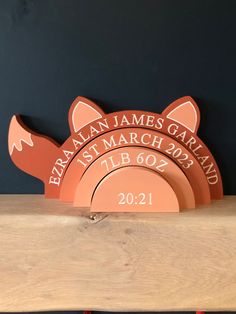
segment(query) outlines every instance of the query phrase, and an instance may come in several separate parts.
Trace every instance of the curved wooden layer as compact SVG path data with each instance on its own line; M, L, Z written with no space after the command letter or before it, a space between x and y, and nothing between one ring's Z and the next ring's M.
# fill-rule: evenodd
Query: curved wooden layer
M76 156L79 150L81 150L92 141L104 134L109 133L109 132L105 127L103 130L99 129L98 133L87 137L87 134L91 133L91 128L96 129L100 123L104 122L104 118L108 125L114 127L108 128L121 131L127 128L142 129L144 133L147 130L155 130L172 138L183 146L192 154L199 158L198 162L205 174L209 171L207 164L211 164L217 175L217 181L214 185L208 183L212 200L213 199L219 199L223 197L223 192L221 176L216 162L210 151L198 136L176 121L173 121L164 115L151 112L133 110L131 111L123 111L107 114L104 117L97 120L82 128L79 133L70 137L62 144L61 149L58 153L57 158L64 158L64 150L69 151L73 151L73 156L63 169L62 178L64 178L64 176L71 163ZM60 193L60 186L49 184L45 180L45 189L46 197L58 197ZM113 126L115 122L113 117L117 117L120 122L125 116L129 123L122 125ZM84 142L75 150L75 148L73 140ZM150 118L154 119L155 123L150 124ZM87 138L86 140L81 139L81 135ZM141 123L136 123L137 121L141 121ZM143 116L145 120L141 120ZM167 110L165 110L166 114Z
M161 176L154 171L146 168L134 166L128 166L113 171L100 181L94 192L91 203L91 212L168 212L179 212L179 203L175 192L169 183Z
M74 206L83 207L90 207L93 193L97 185L107 174L115 169L116 170L125 166L142 166L154 170L166 179L172 186L177 196L179 203L181 209L186 208L194 208L195 204L194 193L188 180L181 169L168 157L156 151L150 149L137 147L127 147L125 148L119 148L109 152L100 157L88 167L78 183L74 196ZM156 163L152 165L148 156L153 156L152 160L156 159ZM149 162L148 166L145 161Z
M173 139L156 131L148 130L144 134L142 129L136 129L134 133L133 129L126 128L125 130L116 130L102 135L89 143L89 146L85 146L73 160L67 170L62 183L60 194L60 200L68 202L73 202L75 191L78 183L87 168L80 162L78 162L79 158L85 153L95 144L98 154L92 150L90 153L93 154L93 159L87 163L87 167L98 158L105 153L113 150L116 148L131 146L147 147L160 152L166 155L179 165L189 180L192 188L194 192L196 204L206 204L210 203L210 192L208 183L205 175L201 167L193 155L180 144ZM171 145L182 152L181 158L177 158L168 153ZM104 150L104 143L110 142L111 136L116 145L107 146ZM132 134L136 134L138 139L137 142L129 140ZM145 141L139 140L144 137L146 135ZM183 156L188 159L183 161ZM126 137L128 139L126 143L124 139ZM191 160L191 165L187 168L190 162ZM120 141L122 136L122 142Z
M147 130L150 129L161 133L173 138L190 152L195 158L201 167L207 179L212 200L213 199L220 199L223 195L222 183L219 170L213 157L205 145L196 135L199 124L200 118L199 108L191 97L187 96L175 101L164 110L162 114L140 111L124 111L111 113L106 115L103 110L91 101L83 97L77 97L71 106L69 113L69 122L71 131L71 135L61 146L52 139L36 133L32 131L21 122L19 117L13 116L9 128L9 135L8 140L9 148L9 152L13 161L19 168L43 181L45 185L45 196L48 198L58 198L61 186L64 176L72 161L80 150L100 136L113 130L124 130L127 128Z

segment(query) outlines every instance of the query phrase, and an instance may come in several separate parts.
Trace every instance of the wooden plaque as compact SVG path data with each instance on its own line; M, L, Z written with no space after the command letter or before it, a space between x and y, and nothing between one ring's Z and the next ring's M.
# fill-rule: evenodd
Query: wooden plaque
M102 109L91 101L83 97L77 97L70 107L68 119L71 133L69 137L61 146L52 139L29 130L22 122L19 116L13 116L9 128L9 153L16 166L29 174L38 178L44 182L46 198L57 198L65 202L71 202L74 206L87 207L93 212L177 212L184 208L192 208L202 204L209 204L212 199L220 199L223 195L221 176L217 165L211 153L204 143L198 138L197 133L200 121L200 112L194 100L187 96L179 99L172 103L160 114L143 111L123 111L105 114Z

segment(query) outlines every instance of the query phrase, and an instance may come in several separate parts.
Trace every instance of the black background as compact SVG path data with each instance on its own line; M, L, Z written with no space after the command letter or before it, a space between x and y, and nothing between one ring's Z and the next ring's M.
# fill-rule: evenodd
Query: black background
M200 136L210 149L218 162L223 178L225 194L236 194L235 165L236 154L235 139L236 133L235 108L236 88L235 80L236 62L236 1L224 0L220 1L212 0L118 0L46 0L39 1L21 0L0 0L0 163L0 193L43 193L43 186L41 182L17 169L12 163L8 155L7 144L7 133L10 117L16 113L22 114L25 122L36 131L51 136L61 143L69 136L67 114L71 103L77 95L83 95L99 103L106 112L129 109L139 109L153 111L159 113L172 101L185 95L191 95L197 100L201 113Z

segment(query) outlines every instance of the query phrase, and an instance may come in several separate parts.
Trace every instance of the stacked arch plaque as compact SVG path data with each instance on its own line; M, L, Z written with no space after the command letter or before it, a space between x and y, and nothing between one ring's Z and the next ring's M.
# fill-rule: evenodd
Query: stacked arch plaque
M69 114L69 123L71 135L61 146L52 139L29 130L22 122L19 116L13 116L9 128L9 152L12 160L20 169L36 177L44 182L46 198L57 198L64 202L69 202L78 207L87 207L93 212L177 212L183 209L194 208L199 205L210 203L212 199L220 199L223 195L221 176L217 165L211 153L204 143L198 138L197 133L200 121L200 115L198 107L192 97L186 96L175 101L171 104L160 114L150 112L130 110L105 114L101 108L91 101L83 97L77 97L70 107Z

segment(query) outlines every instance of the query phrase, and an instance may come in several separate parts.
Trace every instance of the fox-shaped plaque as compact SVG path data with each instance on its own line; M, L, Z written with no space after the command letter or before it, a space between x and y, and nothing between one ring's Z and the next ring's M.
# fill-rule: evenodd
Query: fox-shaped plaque
M97 105L90 100L83 97L77 97L72 104L69 111L69 123L71 135L61 146L50 138L33 132L23 124L19 116L13 116L10 123L8 143L10 156L15 165L29 174L36 177L44 182L45 198L57 198L65 202L70 202L79 207L87 207L93 212L177 212L185 208L194 208L198 205L210 203L211 199L220 199L223 195L221 176L217 165L210 151L197 135L200 119L199 109L192 97L186 96L173 102L160 114L143 111L128 110L107 114Z

